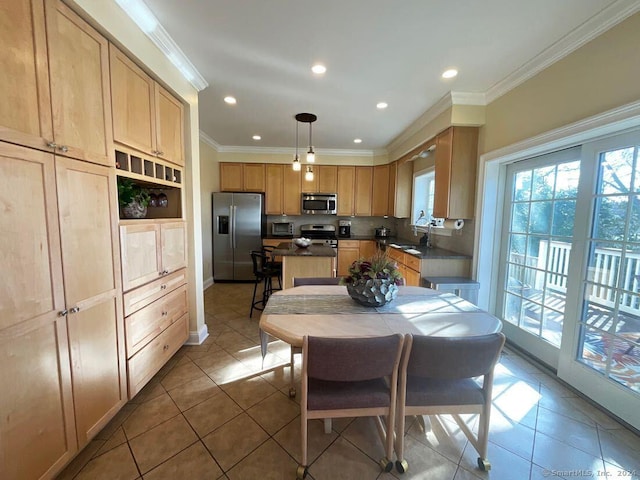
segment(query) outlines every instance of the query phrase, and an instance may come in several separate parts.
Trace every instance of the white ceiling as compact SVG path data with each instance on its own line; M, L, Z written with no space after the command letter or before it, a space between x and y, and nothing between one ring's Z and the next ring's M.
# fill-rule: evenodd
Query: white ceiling
M486 94L491 98L517 83L527 72L564 48L583 41L588 32L600 31L620 20L621 12L633 2L625 0L240 0L144 0L160 22L210 85L199 94L200 130L220 146L291 148L295 141L295 113L314 112L319 118L313 125L313 142L316 149L381 150L450 91ZM309 70L315 62L326 64L327 72L320 78ZM442 72L449 67L458 68L460 75L450 80L441 79ZM308 124L301 124L300 142L303 149L308 141ZM223 98L228 95L237 97L236 106L225 105ZM388 102L387 110L376 110L376 102ZM251 140L254 134L262 135L262 141ZM352 143L356 136L364 141L358 145Z

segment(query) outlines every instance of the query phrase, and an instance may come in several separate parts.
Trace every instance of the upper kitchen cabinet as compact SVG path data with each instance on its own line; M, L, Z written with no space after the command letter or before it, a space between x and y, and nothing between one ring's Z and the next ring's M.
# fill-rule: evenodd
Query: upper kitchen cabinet
M372 216L372 191L373 167L356 167L355 172L355 216ZM387 192L385 188L385 197Z
M49 61L53 130L53 139L49 146L55 149L58 154L110 166L114 165L114 154L111 147L112 139L111 98L109 84L109 61L107 40L86 23L59 0L46 2L45 6ZM22 84L15 87L22 88Z
M338 202L337 215L342 216L351 216L355 214L354 208L355 204L354 190L355 186L355 166L339 166L337 169L337 188Z
M380 165L373 167L372 193L371 204L371 216L384 216L388 215L389 191L389 174L390 166L388 165Z
M302 188L302 192L309 193L337 193L337 166L325 165L317 165L312 167L314 172L314 179L310 181L303 180Z
M412 179L413 174L412 163L405 161L404 162L396 161L389 164L389 172L388 215L398 218L407 218L410 216L411 206Z
M182 166L184 165L184 109L182 104L156 82L124 54L115 47L110 44L111 87L112 92L113 128L115 141L140 151Z
M257 163L246 163L222 162L220 165L220 190L232 192L265 192L265 164Z
M265 213L269 215L300 215L301 211L301 172L293 170L290 165L274 164L268 164L265 166L266 174L265 203Z
M474 216L475 193L477 158L478 127L450 127L436 137L435 168L435 195L433 216L437 218L470 219Z
M0 104L0 140L40 149L51 150L47 145L53 141L47 48L45 29L44 7L42 0L15 0L3 3L0 19L0 38L2 45L0 49L0 62L3 71L0 77L0 89L3 93L3 98Z

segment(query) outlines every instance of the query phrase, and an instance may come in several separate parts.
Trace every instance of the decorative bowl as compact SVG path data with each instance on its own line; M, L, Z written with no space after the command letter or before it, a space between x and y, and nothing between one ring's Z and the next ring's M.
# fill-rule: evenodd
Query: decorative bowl
M360 279L353 283L347 285L347 290L352 299L361 305L368 307L378 307L382 306L396 298L398 292L398 288L393 279Z
M302 237L300 238L295 238L293 239L293 243L297 246L301 248L306 248L311 245L312 241L311 240L306 238Z

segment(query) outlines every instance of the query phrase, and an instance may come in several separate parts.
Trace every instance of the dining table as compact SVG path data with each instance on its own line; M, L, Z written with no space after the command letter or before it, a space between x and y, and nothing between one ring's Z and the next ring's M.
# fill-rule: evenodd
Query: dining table
M502 329L502 323L498 318L473 304L453 294L428 288L412 286L399 286L396 298L382 306L374 307L361 305L351 298L344 285L306 285L277 291L270 297L259 321L262 356L266 355L270 336L291 345L291 381L290 396L296 396L293 381L293 352L301 350L304 336L335 337L368 337L389 335L394 333L451 337L483 335L498 332Z

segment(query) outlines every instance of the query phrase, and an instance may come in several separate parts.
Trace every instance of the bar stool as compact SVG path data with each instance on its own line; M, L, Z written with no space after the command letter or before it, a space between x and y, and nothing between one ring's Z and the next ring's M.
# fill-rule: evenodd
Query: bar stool
M469 278L459 277L432 276L434 277L423 277L423 285L436 290L453 293L458 296L476 305L478 301L478 291L480 286L479 282L473 280Z
M253 310L255 309L263 311L269 297L273 293L272 278L274 277L279 278L281 274L281 270L275 267L269 266L269 257L260 251L252 251L250 252L252 260L254 277L255 277L251 309L250 312L250 319L252 316ZM257 287L259 283L263 283L263 290L261 299L256 300Z

